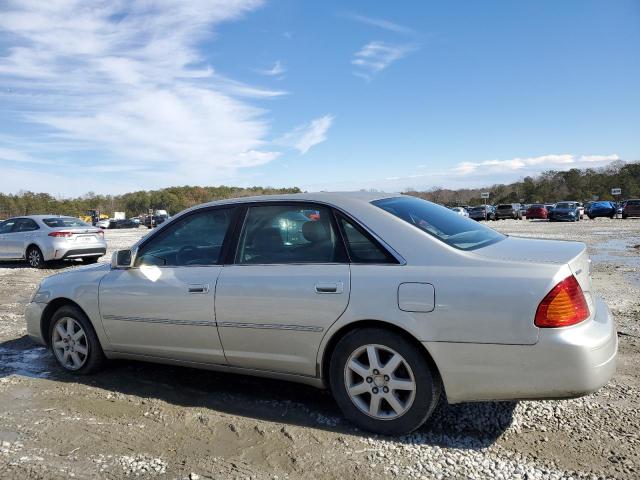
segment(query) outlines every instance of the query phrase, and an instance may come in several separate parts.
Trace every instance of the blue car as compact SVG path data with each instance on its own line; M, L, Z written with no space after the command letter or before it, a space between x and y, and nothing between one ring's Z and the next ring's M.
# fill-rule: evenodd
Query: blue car
M608 201L599 201L591 204L587 212L587 216L591 219L599 217L605 217L614 218L616 214L616 206L612 202Z
M547 216L549 221L570 221L574 222L580 220L580 216L579 205L577 202L569 201L564 201L562 202L558 202L553 209L549 210Z

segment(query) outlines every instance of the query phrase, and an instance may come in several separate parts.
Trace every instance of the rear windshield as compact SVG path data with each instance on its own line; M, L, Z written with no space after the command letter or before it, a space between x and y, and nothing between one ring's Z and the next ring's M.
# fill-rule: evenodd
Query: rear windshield
M561 202L563 203L558 203L555 208L562 209L576 208L576 207L575 203L565 202Z
M496 207L499 209L509 209L513 208L511 204L503 204Z
M529 207L531 208L544 208L544 205L540 204L534 204Z
M630 200L625 204L632 206L630 205L636 206L640 205L640 200Z
M89 227L90 225L84 222L77 218L71 217L59 217L55 218L51 218L43 219L43 222L48 226L52 228L63 227Z
M417 228L433 236L447 244L461 250L474 250L497 242L507 237L474 221L459 215L446 208L415 197L395 197L386 199L378 200L371 202L376 206L411 224Z

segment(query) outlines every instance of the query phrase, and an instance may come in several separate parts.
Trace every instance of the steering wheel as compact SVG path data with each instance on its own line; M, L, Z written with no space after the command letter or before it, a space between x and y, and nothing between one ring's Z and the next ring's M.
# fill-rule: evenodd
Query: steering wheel
M189 265L192 260L193 262L194 258L188 258L194 253L197 259L198 249L196 246L188 245L180 248L177 254L176 258L178 265Z

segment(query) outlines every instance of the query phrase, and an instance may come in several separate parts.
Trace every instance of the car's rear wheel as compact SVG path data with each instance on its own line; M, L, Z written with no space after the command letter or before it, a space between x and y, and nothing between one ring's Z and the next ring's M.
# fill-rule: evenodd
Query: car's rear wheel
M351 331L337 343L332 355L330 365L330 383L333 394L345 417L361 429L388 435L399 435L408 433L420 427L432 413L438 402L441 390L439 377L431 368L427 360L419 348L399 334L381 328L363 328Z
M26 257L27 261L30 267L40 269L46 266L43 255L40 249L36 246L32 246L27 250Z
M54 314L50 325L49 338L51 348L57 361L65 370L77 374L87 374L96 371L102 364L105 358L97 336L90 322L84 313L76 307L69 305L58 308Z

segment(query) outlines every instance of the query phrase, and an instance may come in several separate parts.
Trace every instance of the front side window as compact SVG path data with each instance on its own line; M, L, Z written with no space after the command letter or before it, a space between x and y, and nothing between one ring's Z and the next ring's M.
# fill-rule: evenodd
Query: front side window
M10 219L0 223L0 234L9 233L11 232L16 222L16 220L14 219Z
M474 250L497 242L507 237L491 229L454 213L446 208L418 198L404 196L372 201L373 204L455 248L463 250Z
M71 217L57 217L53 218L47 218L42 220L47 226L53 228L64 227L68 228L77 227L90 227L90 225L77 218Z
M332 223L330 210L323 207L315 207L310 215L310 209L294 205L273 205L269 206L257 206L248 208L242 231L239 240L236 262L242 264L322 263L344 262L344 253Z
M233 209L214 209L194 213L176 221L171 225L159 232L140 248L136 260L136 265L176 266L217 265L221 260L222 245L232 220Z
M345 239L352 263L389 263L398 264L397 260L395 259L359 227L355 225L340 215L339 222L344 233Z

